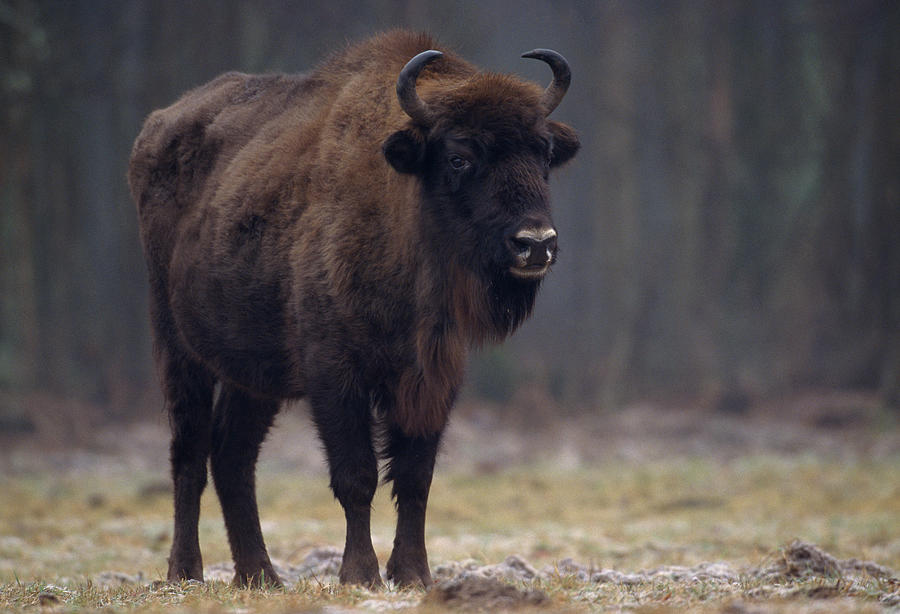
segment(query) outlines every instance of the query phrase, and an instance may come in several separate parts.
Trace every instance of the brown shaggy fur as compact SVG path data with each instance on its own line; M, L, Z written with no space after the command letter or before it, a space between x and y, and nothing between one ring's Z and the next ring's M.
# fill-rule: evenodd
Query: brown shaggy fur
M401 109L394 91L398 74L410 57L437 44L427 36L395 31L347 48L307 75L223 75L149 116L134 146L129 171L149 273L153 332L173 429L172 458L176 505L176 527L169 578L203 577L195 524L209 456L234 552L238 583L277 581L262 542L254 496L253 469L259 447L282 399L308 397L328 455L333 487L349 518L342 581L377 583L378 571L368 534L368 506L377 478L376 456L386 457L398 502L398 536L388 573L396 581L430 583L421 528L435 451L461 380L468 346L504 338L530 314L540 281L509 275L510 233L519 227L550 227L546 170L568 160L579 147L573 130L546 118L540 103L542 88L507 75L484 74L449 51L425 68L416 89L438 118L431 127L416 125ZM475 162L467 173L446 170L446 155L455 146ZM388 440L380 450L372 438L372 409L382 422Z

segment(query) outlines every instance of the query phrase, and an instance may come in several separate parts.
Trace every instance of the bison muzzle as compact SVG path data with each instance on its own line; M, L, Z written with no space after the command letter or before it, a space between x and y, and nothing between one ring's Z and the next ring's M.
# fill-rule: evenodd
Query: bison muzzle
M304 76L225 74L149 116L133 148L129 172L149 274L152 333L172 430L171 462L174 485L174 534L167 579L203 579L197 520L209 465L224 517L239 585L280 584L262 539L255 495L255 468L260 446L283 400L306 397L327 457L332 489L345 512L347 531L340 581L378 586L382 582L370 535L370 508L383 459L385 481L392 482L398 517L393 550L386 567L387 578L401 585L431 584L424 537L426 504L438 445L462 379L467 347L505 338L531 313L541 280L557 259L557 234L551 218L548 187L549 171L570 159L580 146L572 128L548 118L570 84L569 66L559 53L539 49L525 55L548 63L555 77L546 89L509 75L482 72L425 36L395 30L347 48Z

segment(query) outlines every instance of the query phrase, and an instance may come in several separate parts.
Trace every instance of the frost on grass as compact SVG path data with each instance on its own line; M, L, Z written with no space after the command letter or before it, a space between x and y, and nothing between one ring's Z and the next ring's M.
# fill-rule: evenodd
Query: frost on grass
M582 584L610 584L630 586L663 580L673 582L735 583L747 579L778 581L821 579L848 579L869 578L881 580L897 579L892 570L870 561L861 561L855 558L839 560L815 545L797 540L770 557L771 562L766 565L745 569L737 569L725 562L705 562L695 566L664 566L637 572L624 572L612 569L603 569L582 564L569 557L538 571L520 556L510 555L502 564L482 565L475 561L451 562L438 565L434 571L435 581L449 580L465 575L474 575L523 583L539 580L546 582L561 578L567 578Z
M433 570L434 580L438 583L464 576L478 576L487 578L500 579L512 582L531 582L541 575L523 558L517 555L510 555L502 563L491 565L483 565L474 560L468 560L460 562L450 562L439 565Z
M678 566L664 566L649 570L632 573L626 573L611 569L599 569L584 566L571 559L565 559L543 570L543 575L548 578L555 576L571 578L582 583L609 584L631 586L662 580L677 582L738 582L742 574L726 563L702 563L694 567Z

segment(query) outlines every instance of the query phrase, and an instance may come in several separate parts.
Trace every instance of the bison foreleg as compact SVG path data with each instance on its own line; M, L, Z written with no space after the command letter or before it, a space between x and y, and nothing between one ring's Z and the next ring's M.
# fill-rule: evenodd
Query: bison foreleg
M255 467L261 445L279 408L277 401L257 399L232 386L224 385L216 405L213 420L211 465L214 483L221 505L235 565L234 584L240 586L281 586L281 582L269 559L260 526L255 488Z
M370 406L368 400L362 397L350 400L323 394L311 396L310 400L316 425L327 455L331 480L330 484L335 496L344 509L346 521L346 541L339 577L341 583L378 587L382 586L377 559L371 540L370 529L371 505L378 482L378 470L372 442Z
M409 437L395 427L389 431L386 453L389 463L386 479L393 481L392 493L396 503L398 517L393 552L387 564L387 577L402 586L419 585L428 587L432 582L427 556L424 533L427 502L432 478L436 454L440 439L440 433L422 437Z
M198 536L198 526L201 496L207 482L207 460L210 448L210 419L213 391L213 380L206 370L191 360L163 351L163 376L172 432L171 451L171 462L174 487L174 532L167 577L169 582L178 582L186 579L203 580L203 568Z

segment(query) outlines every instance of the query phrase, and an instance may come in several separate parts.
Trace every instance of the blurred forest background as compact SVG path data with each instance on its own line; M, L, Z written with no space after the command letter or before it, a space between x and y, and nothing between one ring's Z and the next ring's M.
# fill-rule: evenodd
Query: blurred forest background
M146 114L226 70L304 72L347 42L396 26L430 30L482 68L519 74L544 84L551 77L545 65L518 58L532 47L552 47L567 56L573 68L573 86L554 117L578 128L584 149L553 181L554 209L563 252L545 285L534 318L506 345L473 356L468 393L508 404L527 389L570 410L617 406L640 398L691 399L732 410L761 397L804 388L860 389L879 394L888 407L900 404L900 3L894 0L752 2L732 0L537 1L332 0L325 2L210 0L0 0L0 393L8 399L40 395L101 408L107 418L129 418L159 400L148 329L145 271L125 175L129 150ZM19 403L0 403L6 425L15 418Z

